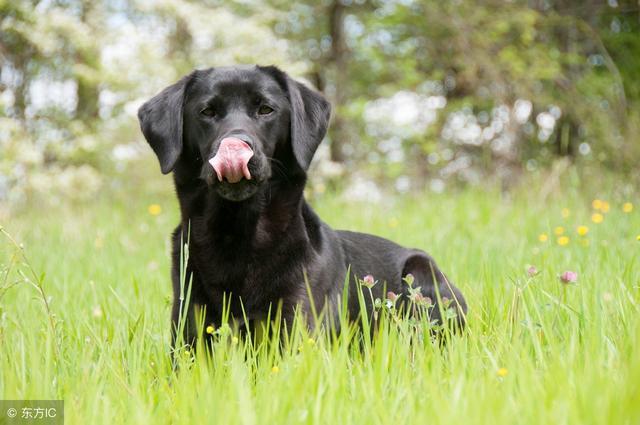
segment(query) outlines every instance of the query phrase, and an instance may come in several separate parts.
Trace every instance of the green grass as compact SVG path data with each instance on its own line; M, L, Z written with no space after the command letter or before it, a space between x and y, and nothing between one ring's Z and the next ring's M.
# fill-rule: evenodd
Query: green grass
M307 335L299 329L285 349L277 350L266 340L256 348L227 334L218 337L212 358L183 356L180 373L172 374L169 354L169 320L170 296L168 234L177 222L177 207L166 178L144 193L142 187L106 195L92 203L48 207L38 203L0 223L21 244L36 274L13 256L20 254L4 235L0 241L1 284L0 297L0 399L65 399L66 424L162 423L273 423L372 424L376 423L603 424L635 424L640 422L640 240L640 201L606 190L582 196L573 189L544 198L525 188L509 196L478 190L400 199L380 206L349 202L328 194L313 201L319 215L334 227L372 232L429 251L466 296L470 307L466 334L455 337L443 348L412 336L407 322L383 329L370 347L360 350L344 338L331 343L326 335ZM609 200L611 208L600 225L590 221L592 196ZM564 286L557 278L565 269L579 272L578 285ZM40 280L52 314L47 314L39 289L20 276L20 270L34 283ZM571 242L559 247L553 229L562 225ZM636 209L627 215L620 210L624 201L634 202ZM157 217L148 213L149 204L159 204L163 210ZM534 264L541 273L530 279L524 269ZM586 223L590 233L579 238L575 228ZM537 240L540 233L550 235L547 243ZM563 219L560 209L569 208L570 216Z

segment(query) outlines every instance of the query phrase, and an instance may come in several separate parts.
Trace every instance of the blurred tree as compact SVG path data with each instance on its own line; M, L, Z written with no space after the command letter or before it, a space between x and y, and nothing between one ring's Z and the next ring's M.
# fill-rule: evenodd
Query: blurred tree
M331 47L329 61L333 68L334 82L334 103L338 113L334 116L332 132L331 159L338 162L343 162L345 158L343 145L348 136L345 119L342 114L342 110L348 98L348 70L349 52L345 38L345 30L344 26L346 7L341 0L333 0L328 8L328 27L331 43ZM318 69L315 74L319 74Z
M437 180L477 181L497 176L508 182L524 170L539 170L563 155L586 164L603 165L630 172L640 154L635 138L640 129L640 7L637 0L500 0L437 2L425 0L329 0L289 2L282 0L121 0L0 0L0 199L10 186L49 184L61 169L89 164L96 169L108 170L115 165L104 152L117 143L139 140L135 111L140 102L194 68L242 63L276 63L295 76L306 75L334 103L333 120L329 135L331 158L398 182L405 190L410 179L418 185Z
M481 3L464 0L454 2L404 1L400 2L370 1L361 5L345 0L298 5L288 8L284 3L271 1L276 7L288 11L280 15L274 26L277 33L293 41L296 46L295 55L311 57L314 71L337 107L334 125L339 132L345 132L343 122L348 121L350 131L360 137L331 135L332 143L368 139L370 144L359 152L347 149L356 159L380 141L366 135L362 112L371 101L403 90L422 91L445 95L448 101L437 125L405 145L414 164L414 172L424 175L427 155L445 150L454 150L450 160L462 159L488 174L498 171L507 182L528 162L533 166L551 161L557 155L577 156L579 151L619 167L624 162L623 135L627 114L624 88L640 80L632 76L638 68L622 71L593 25L600 22L600 14L637 12L637 6L616 7L597 1L513 1L486 0ZM443 137L453 113L470 110L469 120L483 133L469 142ZM494 114L500 108L506 108L508 117L497 124L494 119L478 126L478 117ZM531 118L518 122L515 105L519 100L521 105L532 105ZM627 45L617 51L621 58L640 56L627 54L638 49L626 40ZM343 22L343 31L332 32L326 20ZM387 173L392 167L375 167ZM332 154L333 159L344 159L341 155Z
M354 69L352 65L353 51L350 42L352 38L349 33L348 20L354 21L357 15L371 12L372 4L364 0L349 1L341 0L305 1L293 3L279 0L269 0L268 2L277 12L273 24L275 33L293 41L293 54L297 59L310 62L309 77L318 89L326 93L333 105L332 123L329 132L331 160L344 163L346 153L359 138L350 124L350 118L347 110L353 93L351 89L359 76L351 75Z
M289 65L289 70L299 73L305 65L287 57L287 43L276 39L265 22L271 18L267 10L261 15L239 17L233 4L218 2L194 2L185 0L131 1L51 0L0 0L0 149L0 199L24 199L33 188L54 197L54 193L83 193L90 196L101 184L96 171L112 172L123 164L111 160L110 152L116 143L125 144L140 139L134 111L141 102L195 67L240 63L256 63L267 50L272 63ZM90 189L71 191L68 182L92 182ZM133 150L128 147L120 150L130 156Z
M102 32L101 22L106 17L101 2L90 0L80 0L77 5L80 23L84 29L84 37L73 40L72 47L75 62L73 68L73 75L77 83L77 103L75 117L91 127L98 122L100 86L102 76L100 60L100 47L96 42Z
M9 112L24 121L27 102L27 93L30 81L37 68L35 64L43 59L39 47L31 35L32 30L37 24L36 17L33 9L38 2L15 2L4 0L0 2L0 55L2 71L7 77L3 78L3 84L6 90L11 90L14 100Z
M0 66L4 75L9 75L7 87L12 93L14 100L12 110L13 115L24 120L30 101L29 97L33 82L39 80L74 81L76 86L76 99L72 116L91 126L98 117L99 84L100 80L100 47L98 43L105 15L101 3L87 0L67 1L61 4L26 0L0 2L1 27L0 38L0 52L3 60Z

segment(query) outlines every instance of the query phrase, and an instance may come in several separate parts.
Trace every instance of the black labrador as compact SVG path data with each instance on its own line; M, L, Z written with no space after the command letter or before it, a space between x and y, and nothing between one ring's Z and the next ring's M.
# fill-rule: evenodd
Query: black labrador
M358 280L369 274L380 283L373 287L374 297L385 298L384 288L407 299L408 287L401 279L411 272L424 297L434 300L433 318L441 319L437 301L448 297L457 307L459 325L463 324L466 304L460 291L450 283L429 255L419 249L408 249L376 236L332 229L318 217L303 197L307 169L327 129L331 106L323 96L291 78L275 66L214 68L194 71L146 102L138 112L142 132L156 154L164 175L172 171L181 211L181 222L173 234L172 276L174 301L172 313L173 337L180 314L180 287L181 241L189 240L188 275L192 276L191 300L188 315L192 317L195 306L205 306L206 324L220 324L224 302L234 318L250 321L263 320L272 308L281 303L284 322L291 320L296 308L307 314L324 309L337 315L347 273L350 269L348 308L351 317L359 317ZM192 325L184 330L185 341L192 341L198 336ZM366 296L368 310L373 307Z

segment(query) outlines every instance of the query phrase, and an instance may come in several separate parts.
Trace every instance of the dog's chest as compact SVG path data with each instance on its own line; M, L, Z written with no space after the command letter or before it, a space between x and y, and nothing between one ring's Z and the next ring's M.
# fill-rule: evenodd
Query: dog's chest
M302 277L302 269L295 264L302 264L301 258L306 255L305 244L292 242L292 238L281 235L276 235L268 230L257 226L253 236L240 239L234 234L223 234L205 244L193 244L191 256L195 270L206 292L216 293L227 292L242 296L246 300L254 299L274 293L284 291Z
M190 258L196 277L194 281L210 303L221 304L224 296L230 294L241 297L244 307L262 308L269 303L281 299L287 299L303 285L303 265L309 257L309 241L302 220L286 208L275 208L273 203L270 208L252 217L245 215L217 215L214 220L198 219L191 220L191 231Z

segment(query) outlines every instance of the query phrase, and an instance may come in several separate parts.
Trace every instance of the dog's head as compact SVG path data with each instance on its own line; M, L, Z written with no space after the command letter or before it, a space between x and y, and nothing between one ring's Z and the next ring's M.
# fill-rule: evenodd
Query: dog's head
M283 172L293 175L304 175L319 144L325 135L330 115L330 105L320 94L293 80L276 67L244 67L215 68L195 71L165 89L143 105L138 112L142 132L158 157L162 172L166 174L179 167L181 172L202 179L221 196L232 201L242 201L255 195L262 185L277 177L274 167L284 167Z

